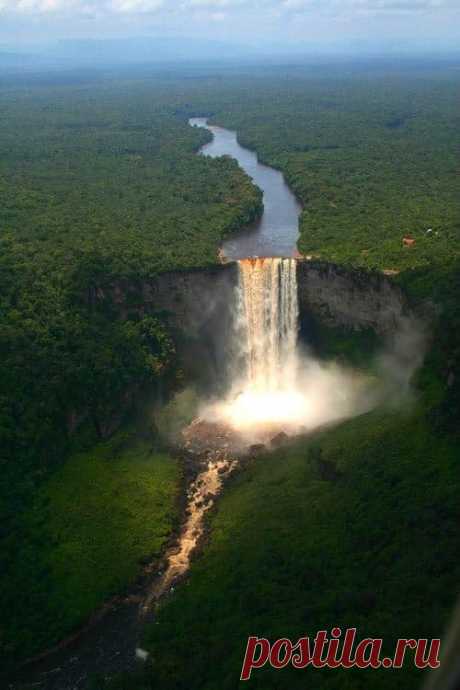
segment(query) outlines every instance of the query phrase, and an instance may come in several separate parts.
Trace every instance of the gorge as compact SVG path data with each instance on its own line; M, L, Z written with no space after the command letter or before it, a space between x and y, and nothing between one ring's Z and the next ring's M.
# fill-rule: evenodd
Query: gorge
M347 368L318 362L298 339L306 340L313 319L330 326L354 330L372 329L382 337L396 333L410 310L402 292L384 275L349 270L320 261L293 257L300 208L278 172L260 165L269 184L264 190L265 212L256 226L223 243L225 262L215 266L187 271L169 271L136 283L119 280L96 290L95 301L112 305L122 320L134 311L143 314L161 314L169 326L188 377L205 383L206 391L197 407L195 420L186 428L181 444L194 463L193 476L188 486L181 528L166 553L160 569L148 571L142 589L118 604L93 630L89 639L79 642L77 659L62 650L39 666L43 689L85 688L92 647L98 647L97 672L109 673L133 667L144 619L155 617L156 605L187 572L194 549L203 537L205 513L213 506L226 477L237 468L239 457L246 457L254 445L268 446L279 433L295 435L367 410L375 404L366 381ZM208 432L219 440L194 452L195 435L203 428L200 424L209 425ZM235 145L236 139L220 127L212 131ZM120 653L120 626L127 625L123 649ZM226 153L219 141L214 141L214 153ZM259 166L251 153L249 175ZM236 430L237 439L229 442L229 434ZM49 669L60 668L49 677ZM201 153L211 151L208 143ZM275 188L275 200L269 194ZM108 419L107 429L114 428Z
M379 636L389 652L398 638L441 638L460 578L458 553L459 417L458 199L455 171L457 73L450 68L339 62L336 66L306 65L166 65L157 72L147 66L117 75L108 67L94 82L88 75L35 75L22 85L11 82L2 90L3 193L0 265L0 465L0 686L15 690L236 690L248 635L294 640L325 628L355 626L360 638ZM408 651L404 669L383 672L260 670L251 679L254 687L322 690L386 688L413 690L424 682Z

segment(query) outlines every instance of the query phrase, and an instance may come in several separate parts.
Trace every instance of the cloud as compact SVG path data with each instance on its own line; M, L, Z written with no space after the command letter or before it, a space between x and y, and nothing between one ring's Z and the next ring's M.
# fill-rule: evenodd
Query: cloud
M163 0L112 0L110 9L116 12L127 13L153 13L158 11L164 4Z
M0 4L0 8L3 9L15 11L20 14L35 13L44 13L61 11L66 3L62 0L19 0L16 2L10 2L6 1Z
M427 12L440 10L458 6L457 2L450 0L353 0L348 3L344 2L343 6L349 5L353 8L358 9L365 9L372 12L389 12L400 11L417 13L421 11L427 11Z
M234 6L239 5L246 4L245 0L238 2L234 0L186 0L181 6L185 8L189 7L206 8L225 8Z
M324 47L328 51L350 50L363 51L364 42L373 49L399 39L407 47L411 44L418 50L458 50L460 22L460 0L0 0L0 39L4 45L11 45L16 50L19 43L47 42L69 38L128 38L134 36L165 36L220 40L256 48L264 46L264 51L295 50L297 45L306 50Z
M300 11L320 13L327 13L339 11L360 13L363 12L371 12L390 13L396 11L418 12L423 11L441 11L447 9L452 9L459 8L459 0L320 0L281 0L281 6L287 11L301 12Z
M0 0L0 10L7 13L20 15L35 14L47 14L51 13L67 15L92 14L143 13L154 13L161 9L164 5L164 0Z
M248 12L253 15L259 13L261 18L265 12L293 13L298 12L316 14L327 14L333 12L349 12L359 14L364 12L377 13L408 12L441 12L446 9L459 9L459 0L184 0L177 2L170 0L0 0L0 10L13 14L56 13L68 14L91 11L99 14L136 13L171 11L184 15L195 10L215 10L215 18L224 18L235 9L240 13ZM219 14L225 11L225 15Z

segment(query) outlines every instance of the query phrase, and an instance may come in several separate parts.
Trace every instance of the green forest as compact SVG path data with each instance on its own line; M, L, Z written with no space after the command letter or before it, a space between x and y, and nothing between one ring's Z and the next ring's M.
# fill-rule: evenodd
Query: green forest
M235 97L235 103L216 110L213 116L218 122L237 131L240 143L257 151L261 160L283 171L288 183L303 204L298 247L302 254L316 256L339 263L395 272L413 271L422 267L426 272L446 271L458 263L460 231L460 200L458 192L458 112L459 80L454 70L437 76L429 73L417 73L412 76L397 74L363 74L361 78L301 80L291 77L289 84L266 87L262 96L255 88L244 99ZM416 240L410 248L402 244L404 236Z
M302 204L298 247L300 254L387 274L404 289L416 310L426 302L434 316L429 353L414 382L416 402L410 410L378 410L257 459L233 478L209 521L209 541L194 562L187 582L162 605L157 622L146 630L144 642L153 659L138 676L93 679L94 688L208 690L237 688L246 635L293 636L329 626L357 624L361 635L384 636L390 646L396 637L441 635L458 592L460 358L458 297L460 221L458 174L460 76L454 68L421 66L404 69L350 69L346 76L331 68L201 69L99 76L90 80L34 79L20 87L0 82L0 466L0 602L0 662L5 670L61 640L83 623L96 608L135 579L145 558L159 555L179 518L178 497L183 480L180 462L161 444L151 402L182 388L187 376L162 313L135 310L124 315L100 294L123 281L136 286L161 272L216 265L220 240L253 222L262 212L262 194L232 159L196 155L211 134L187 124L189 116L204 116L237 132L240 143L256 151L261 161L280 169ZM257 688L368 689L368 673L284 672L255 673L250 686ZM369 360L369 341L357 334L323 333L327 355L356 363ZM422 680L410 665L394 678L384 670L372 677L372 689L415 690ZM334 482L320 474L318 457L336 468ZM116 549L108 543L115 533L120 536Z
M159 611L158 622L148 629L145 642L153 656L150 671L139 687L151 689L210 690L216 686L225 690L237 687L247 638L253 634L273 641L284 636L294 640L322 629L357 627L360 637L384 637L385 653L392 655L398 637L436 637L448 615L458 583L458 452L454 444L427 430L423 418L377 413L367 415L257 460L230 485L210 525L212 538L203 556L194 563L188 583ZM261 690L282 688L347 690L384 689L412 690L421 686L421 672L407 664L402 672L289 668L255 670L246 686ZM130 679L113 687L132 688ZM320 470L325 464L334 470L326 474Z
M230 157L213 160L195 155L199 147L209 139L209 133L189 127L184 118L175 118L151 84L116 83L89 87L4 90L1 94L2 111L0 181L1 190L0 275L0 464L0 488L2 579L0 601L9 601L29 558L33 576L41 583L42 608L52 579L52 562L39 563L35 558L46 538L35 542L22 518L38 498L36 489L54 473L71 453L90 449L98 440L106 438L145 388L174 387L182 375L174 344L159 315L133 313L122 319L113 305L97 298L99 292L123 279L135 286L162 270L207 266L216 262L219 242L227 233L249 222L261 212L261 193ZM0 625L0 650L14 663L18 647L25 656L58 639L88 615L88 606L69 614L67 620L48 628L47 638L39 638L44 612L33 598L26 600L21 614L24 631L10 630L7 618ZM22 554L17 542L26 544L30 536L33 546ZM175 488L171 486L170 507L172 511ZM100 604L107 592L99 592Z

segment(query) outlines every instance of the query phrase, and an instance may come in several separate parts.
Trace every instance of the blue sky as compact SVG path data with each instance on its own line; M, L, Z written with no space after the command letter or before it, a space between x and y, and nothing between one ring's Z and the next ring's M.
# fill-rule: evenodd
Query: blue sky
M185 36L189 38L223 40L256 47L270 45L289 47L301 43L306 46L331 49L354 45L362 48L386 46L392 49L412 47L433 50L451 49L460 46L460 0L0 0L0 43L19 46L28 42L83 38L112 38L138 36Z

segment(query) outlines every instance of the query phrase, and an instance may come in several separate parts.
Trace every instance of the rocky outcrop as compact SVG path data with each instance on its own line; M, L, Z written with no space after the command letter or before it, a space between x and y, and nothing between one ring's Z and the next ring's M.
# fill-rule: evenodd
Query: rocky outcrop
M216 381L222 382L223 375L222 364L233 322L234 291L237 284L237 266L234 262L190 271L174 271L162 273L150 279L138 283L120 281L99 292L98 299L109 299L123 318L134 312L142 314L155 314L160 316L167 322L173 335L180 358L186 371L197 380L212 383Z
M382 336L395 330L408 310L408 306L403 291L388 278L381 274L367 272L363 270L345 268L331 263L298 259L297 275L299 306L301 318L312 316L327 326L352 328L358 330L370 328Z
M214 338L216 330L224 330L232 314L228 313L233 301L233 294L237 281L237 265L230 263L200 270L164 273L143 284L142 289L143 303L148 310L152 309L157 312L163 312L173 327L191 336L199 337Z
M159 315L169 326L185 373L192 380L210 389L226 386L225 363L229 361L228 352L231 347L236 305L235 292L238 282L238 265L234 262L194 270L165 272L147 280L131 281L119 281L95 289L90 302L107 302L124 319L133 313ZM297 279L301 332L310 339L316 323L332 327L352 328L357 330L372 329L382 337L398 331L404 316L410 311L403 292L387 276L342 267L321 261L297 259ZM100 429L101 435L109 435L120 423L119 415L108 414ZM68 430L71 435L88 413L79 411L71 414L68 421ZM129 406L128 392L125 407Z
M227 347L233 322L234 293L238 280L238 269L235 261L198 270L166 272L141 283L118 282L98 293L98 299L110 299L122 316L126 317L130 312L159 314L168 322L175 337L181 356L185 357L186 363L203 367L205 360L211 361L214 375L222 365L224 351ZM311 316L327 326L352 328L357 330L371 328L381 335L393 332L409 309L403 292L391 279L382 274L347 268L321 261L298 259L297 270L298 295L301 320Z

